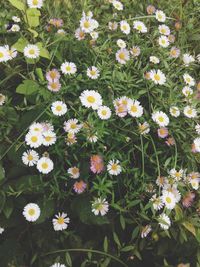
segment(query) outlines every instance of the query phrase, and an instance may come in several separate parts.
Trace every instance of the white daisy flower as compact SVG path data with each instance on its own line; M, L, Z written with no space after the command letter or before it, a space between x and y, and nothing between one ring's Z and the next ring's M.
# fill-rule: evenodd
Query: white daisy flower
M30 166L35 166L33 165L37 164L37 162L39 158L39 157L38 153L34 150L29 150L25 152L24 152L22 156L22 160L24 164Z
M80 21L80 26L83 32L88 33L90 33L94 31L98 26L98 22L96 20L86 17L82 17Z
M133 46L130 50L131 55L134 57L138 57L140 55L141 51L139 46Z
M123 10L123 5L120 1L116 0L113 0L112 3L113 7L117 9L119 11Z
M35 122L31 124L29 128L29 131L36 134L38 133L42 133L43 131L43 127L41 123Z
M195 150L198 152L200 152L200 137L196 137L198 138L195 138L193 142L195 146Z
M162 24L164 25L159 25L159 31L162 35L166 35L166 36L170 35L170 28L166 25Z
M97 110L101 105L102 107L102 99L101 95L97 92L93 90L84 90L81 94L79 98L80 98L82 105L88 108L90 108L90 106L93 110Z
M193 88L192 90L189 86L185 86L182 90L183 95L185 95L187 97L191 96L193 93Z
M62 212L61 214L59 211L58 215L55 215L55 218L52 220L54 229L56 231L61 231L67 229L68 225L70 221L69 217L67 217L67 213Z
M40 216L41 210L40 212L40 208L37 204L33 203L31 203L27 204L24 208L23 213L23 215L27 221L32 222L33 222L37 221Z
M196 109L195 109L190 106L186 106L183 111L184 115L189 118L195 118L197 116L197 112Z
M143 107L141 106L139 101L135 100L129 100L128 102L127 109L128 107L128 112L132 117L136 117L137 118L142 116L143 114Z
M12 16L12 20L17 23L21 22L21 19L20 18L16 16Z
M127 35L130 33L130 26L128 22L124 20L120 22L120 30Z
M96 143L98 140L98 136L95 134L91 135L90 134L87 138L87 140L91 142L92 143Z
M118 26L117 22L109 22L108 26L110 30L114 31L117 30Z
M121 40L123 39L118 39L117 42L117 46L121 48L126 48L126 44L125 41Z
M169 44L170 44L167 36L161 35L158 40L158 42L160 46L165 48L169 46Z
M56 139L56 135L55 132L51 131L47 131L43 133L43 145L46 146L50 146L54 144L55 144L57 137Z
M90 37L91 36L93 40L97 40L99 36L99 33L95 31L94 31L90 33Z
M139 130L140 134L144 135L149 133L150 131L150 126L148 122L144 122L143 124L139 123Z
M126 49L121 49L117 51L116 54L116 60L121 64L126 64L126 63L130 58L129 51Z
M166 80L166 76L165 75L162 71L158 69L157 71L155 70L151 70L150 73L150 77L152 81L156 84L160 84L161 85L165 84Z
M75 34L76 39L80 41L85 39L85 33L81 28L77 28L79 29L76 29Z
M5 62L11 59L8 51L5 46L0 46L0 62Z
M102 120L106 120L110 118L111 116L111 111L109 107L105 106L100 106L97 111L97 113L100 119L101 118Z
M75 74L77 72L77 68L75 64L71 62L64 62L61 66L61 70L63 74Z
M28 58L35 59L39 57L40 55L40 50L38 46L37 45L29 44L24 48L24 56Z
M150 56L150 62L154 63L155 64L159 64L160 61L158 57L154 56Z
M154 210L157 210L155 211L162 209L164 205L162 201L161 197L157 197L155 193L150 200L152 202Z
M99 70L94 66L87 68L87 76L92 79L97 79L100 75Z
M26 134L25 139L25 141L27 145L28 145L32 148L37 148L41 146L43 142L43 137L41 133L30 132L30 131Z
M198 135L199 134L200 136L200 124L197 124L195 127L195 129Z
M166 18L166 16L164 12L160 10L157 10L156 13L156 19L160 22L165 22Z
M20 26L17 24L13 24L11 28L8 30L11 32L19 32L20 30Z
M133 28L137 30L138 32L142 33L146 33L147 32L147 28L143 22L139 21L134 21L133 24Z
M108 162L107 169L109 173L109 174L113 175L117 175L116 176L120 174L122 171L122 170L119 160L111 160Z
M167 115L165 115L167 114L161 111L156 111L158 112L154 112L152 115L152 118L154 122L156 122L159 126L164 127L168 125L169 123L169 119Z
M51 266L49 267L66 267L66 265L58 263L56 263Z
M0 227L0 234L1 234L6 230L4 228Z
M43 5L43 0L27 0L27 5L28 3L29 8L36 8L40 9Z
M64 122L64 129L66 132L70 132L75 134L79 132L82 127L82 124L78 124L78 120L76 119L69 119L69 120Z
M179 117L180 115L180 111L178 107L174 106L172 106L172 108L171 106L169 111L171 115L171 116L175 117Z
M39 171L40 172L44 174L47 174L53 170L54 166L54 164L52 160L47 157L42 157L38 160L37 164L37 168Z
M3 106L6 100L6 96L0 93L0 106Z
M190 86L194 86L195 85L195 81L189 74L185 73L183 76L183 78L186 84L188 84Z
M171 223L170 219L167 215L163 213L163 214L160 215L159 218L158 217L160 227L165 230L168 230L171 225Z
M60 101L56 101L52 103L51 108L52 111L54 115L58 116L62 116L62 115L66 114L67 110L68 110L67 107L67 106L64 102Z
M187 54L183 54L183 62L185 66L189 66L191 63L195 62L195 58L191 55L186 53Z
M102 216L106 215L109 209L109 205L105 198L104 199L102 198L98 198L94 200L92 204L92 211L96 216L100 214Z
M9 55L9 59L12 59L16 57L18 53L16 49L12 47L10 49L8 45L5 45L5 49L6 49Z
M174 209L175 205L176 205L176 201L173 193L169 192L164 190L163 193L162 197L161 197L163 202L167 209L171 210Z
M76 179L80 177L80 173L79 168L76 167L72 167L67 170L67 171L71 178Z
M192 187L194 190L198 190L199 188L199 181L195 180L191 180L193 181L190 181L190 183Z

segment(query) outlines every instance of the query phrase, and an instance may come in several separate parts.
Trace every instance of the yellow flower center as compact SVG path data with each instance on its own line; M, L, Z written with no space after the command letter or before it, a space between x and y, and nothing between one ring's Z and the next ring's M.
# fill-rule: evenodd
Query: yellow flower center
M0 58L3 58L4 55L1 51L0 54Z
M32 4L33 2L33 5L38 5L38 0L33 0Z
M33 159L33 157L30 153L27 158L29 160L27 161L32 161Z
M33 141L34 143L38 141L38 140L37 136L32 136L31 139L32 143Z
M84 24L84 25L85 28L89 28L90 26L90 22L89 21L85 21Z
M112 170L115 171L118 169L118 165L117 164L113 164L111 167Z
M169 205L172 201L170 197L166 197L166 201Z
M95 102L95 98L93 96L89 96L88 95L87 100L89 103L94 103Z
M78 126L74 123L73 122L70 126L71 129L76 129L77 127Z
M57 223L61 225L62 224L64 224L64 218L62 217L60 217L57 219Z
M122 51L120 54L119 52L119 57L121 60L125 60L125 55Z
M50 136L46 136L45 139L47 142L51 141L52 139L52 137Z
M55 82L51 83L51 88L54 90L58 88L57 83L53 83Z
M34 55L35 54L35 50L34 49L30 49L29 52L30 55Z
M48 167L48 165L45 161L43 164L42 162L42 167L43 169L47 169Z
M35 210L33 209L29 209L28 213L31 217L32 216L35 214Z
M192 109L189 109L188 112L189 115L193 114L192 113Z
M140 32L142 29L142 25L138 25L137 28Z
M135 113L136 111L137 113L138 109L134 104L132 107L131 105L131 111Z
M103 110L101 111L102 115L105 115L103 116L107 115L107 111L106 110Z
M57 106L56 109L57 111L61 111L62 110L62 106Z
M164 122L164 118L163 117L159 117L158 120L160 122Z
M79 169L75 167L75 168L72 169L72 172L74 175L78 173L79 171Z
M66 71L71 71L71 66L66 66Z
M155 80L158 81L160 80L160 76L157 74L155 74L154 77Z
M123 30L127 30L127 26L125 25L123 25L122 28Z
M93 77L96 73L96 71L95 70L91 70L90 73Z

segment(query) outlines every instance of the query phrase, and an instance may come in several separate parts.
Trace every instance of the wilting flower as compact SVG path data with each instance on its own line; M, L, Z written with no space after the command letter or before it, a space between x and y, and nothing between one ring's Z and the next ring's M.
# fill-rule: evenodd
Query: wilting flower
M166 127L162 127L157 130L158 134L159 137L164 138L168 136L168 129Z
M163 214L160 215L159 218L158 217L160 227L165 230L168 230L171 225L171 223L170 219L167 215L163 213Z
M73 186L74 191L79 194L83 193L85 190L87 186L87 185L84 181L80 180L80 181L75 182Z
M182 204L185 208L189 208L192 204L195 198L195 193L194 193L190 191L186 193L184 197L183 195Z
M90 160L90 164L91 164L90 168L93 173L97 173L97 174L101 173L104 169L104 165L103 158L101 156L97 155L92 155L94 156L91 156Z
M141 238L143 238L147 237L147 236L152 230L151 226L149 225L147 225L143 227L141 233Z

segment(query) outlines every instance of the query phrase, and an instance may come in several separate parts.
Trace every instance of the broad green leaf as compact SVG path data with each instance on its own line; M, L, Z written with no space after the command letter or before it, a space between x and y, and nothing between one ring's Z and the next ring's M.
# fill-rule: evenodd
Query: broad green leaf
M36 224L39 224L43 222L47 219L51 217L52 215L53 217L55 206L55 201L53 200L47 200L42 198L38 203L40 207L41 211L41 214L39 218L36 222Z
M40 23L39 18L41 15L40 11L34 8L29 8L26 10L26 14L29 26L31 27L29 28L34 28L38 26Z
M14 48L19 52L23 52L26 45L29 43L28 40L27 40L24 38L19 38L17 42L11 47Z
M22 0L9 0L9 1L13 6L22 11L25 11L26 7L26 6Z
M48 50L45 48L44 48L42 43L40 42L39 42L35 44L39 47L40 51L40 56L44 58L50 59L50 55Z
M26 95L30 95L38 91L39 91L39 86L35 81L31 80L27 80L23 81L23 84L21 84L16 88L16 92L20 94Z
M196 237L196 230L193 224L187 221L186 221L182 223L183 226Z

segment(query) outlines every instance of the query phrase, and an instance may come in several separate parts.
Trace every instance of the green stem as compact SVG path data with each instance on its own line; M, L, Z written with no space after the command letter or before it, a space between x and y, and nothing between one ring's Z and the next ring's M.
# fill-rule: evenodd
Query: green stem
M156 147L154 142L151 136L150 137L154 151L155 153L157 165L158 175L160 178L160 166L158 156Z
M144 151L143 138L141 134L140 137L141 145L142 159L142 175L144 181Z
M47 254L42 255L43 257L54 254L58 253L69 252L89 252L98 254L106 256L114 260L119 263L123 266L128 267L128 265L127 265L119 259L112 255L105 252L100 251L91 249L83 249L79 248L81 249L66 249L54 251L46 253Z

